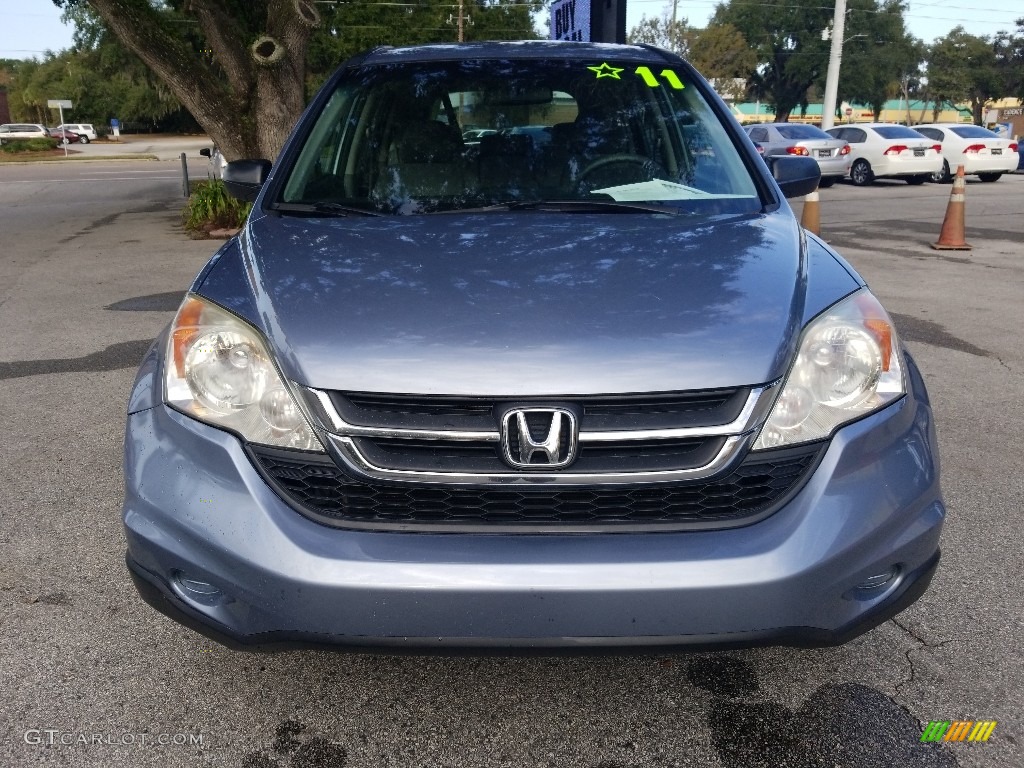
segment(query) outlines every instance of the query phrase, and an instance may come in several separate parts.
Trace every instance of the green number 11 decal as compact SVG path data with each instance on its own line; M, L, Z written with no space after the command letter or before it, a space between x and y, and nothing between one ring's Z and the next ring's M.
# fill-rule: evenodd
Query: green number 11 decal
M659 87L661 84L649 67L641 66L635 70L635 74L641 77L649 87ZM674 89L680 90L685 87L675 72L670 69L665 69L661 71L660 76Z

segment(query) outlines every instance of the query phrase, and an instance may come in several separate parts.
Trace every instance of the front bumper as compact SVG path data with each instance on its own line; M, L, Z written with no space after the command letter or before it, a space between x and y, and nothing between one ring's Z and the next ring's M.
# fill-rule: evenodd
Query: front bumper
M370 532L327 528L298 515L262 481L237 438L159 405L129 415L126 442L126 494L124 510L129 566L143 596L159 610L229 645L270 649L312 645L388 649L523 649L658 648L776 644L823 645L845 642L906 607L925 590L937 563L939 534L945 513L938 482L938 461L930 409L912 362L907 362L916 390L887 409L839 431L806 485L780 510L760 523L729 530L662 533L503 535ZM900 575L876 590L857 589L867 578L895 567ZM195 593L184 586L189 580L214 585L216 594Z

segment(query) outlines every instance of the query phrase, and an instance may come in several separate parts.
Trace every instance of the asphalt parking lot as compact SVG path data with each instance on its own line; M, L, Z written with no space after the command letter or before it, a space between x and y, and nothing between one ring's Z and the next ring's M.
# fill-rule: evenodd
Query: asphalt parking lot
M929 592L911 609L844 647L810 650L782 648L652 656L456 658L301 652L259 655L230 652L158 615L139 600L124 569L121 524L121 444L126 399L139 359L217 243L190 240L180 230L181 170L175 161L0 165L0 532L0 766L215 766L296 768L450 766L625 768L681 766L840 768L1024 765L1024 561L1020 546L1024 489L1020 441L1024 395L1020 331L1024 323L1024 175L967 184L967 237L973 251L933 252L950 187L883 182L865 190L842 184L822 191L822 234L864 275L888 308L927 380L936 410L947 505L942 564ZM994 720L999 722L987 743L920 744L921 729L931 720ZM204 174L203 160L193 157L192 175Z

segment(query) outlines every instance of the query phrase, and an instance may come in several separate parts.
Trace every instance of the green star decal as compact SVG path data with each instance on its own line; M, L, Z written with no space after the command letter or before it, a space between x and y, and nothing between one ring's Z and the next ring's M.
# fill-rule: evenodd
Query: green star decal
M596 73L597 78L610 77L617 80L621 79L619 75L623 70L622 68L615 68L606 63L603 63L599 66L593 66L586 68Z

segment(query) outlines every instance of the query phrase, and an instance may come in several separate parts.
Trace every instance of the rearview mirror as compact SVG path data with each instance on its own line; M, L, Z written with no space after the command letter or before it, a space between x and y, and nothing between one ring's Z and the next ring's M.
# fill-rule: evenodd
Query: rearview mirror
M263 159L253 160L247 160L230 161L224 168L222 177L229 193L237 199L250 202L255 201L272 168L272 162Z
M212 154L211 148L203 148L199 150L199 155L205 157L210 158Z
M771 156L765 158L773 176L785 197L790 198L803 196L817 190L820 179L820 169L817 162L812 157L794 156Z

